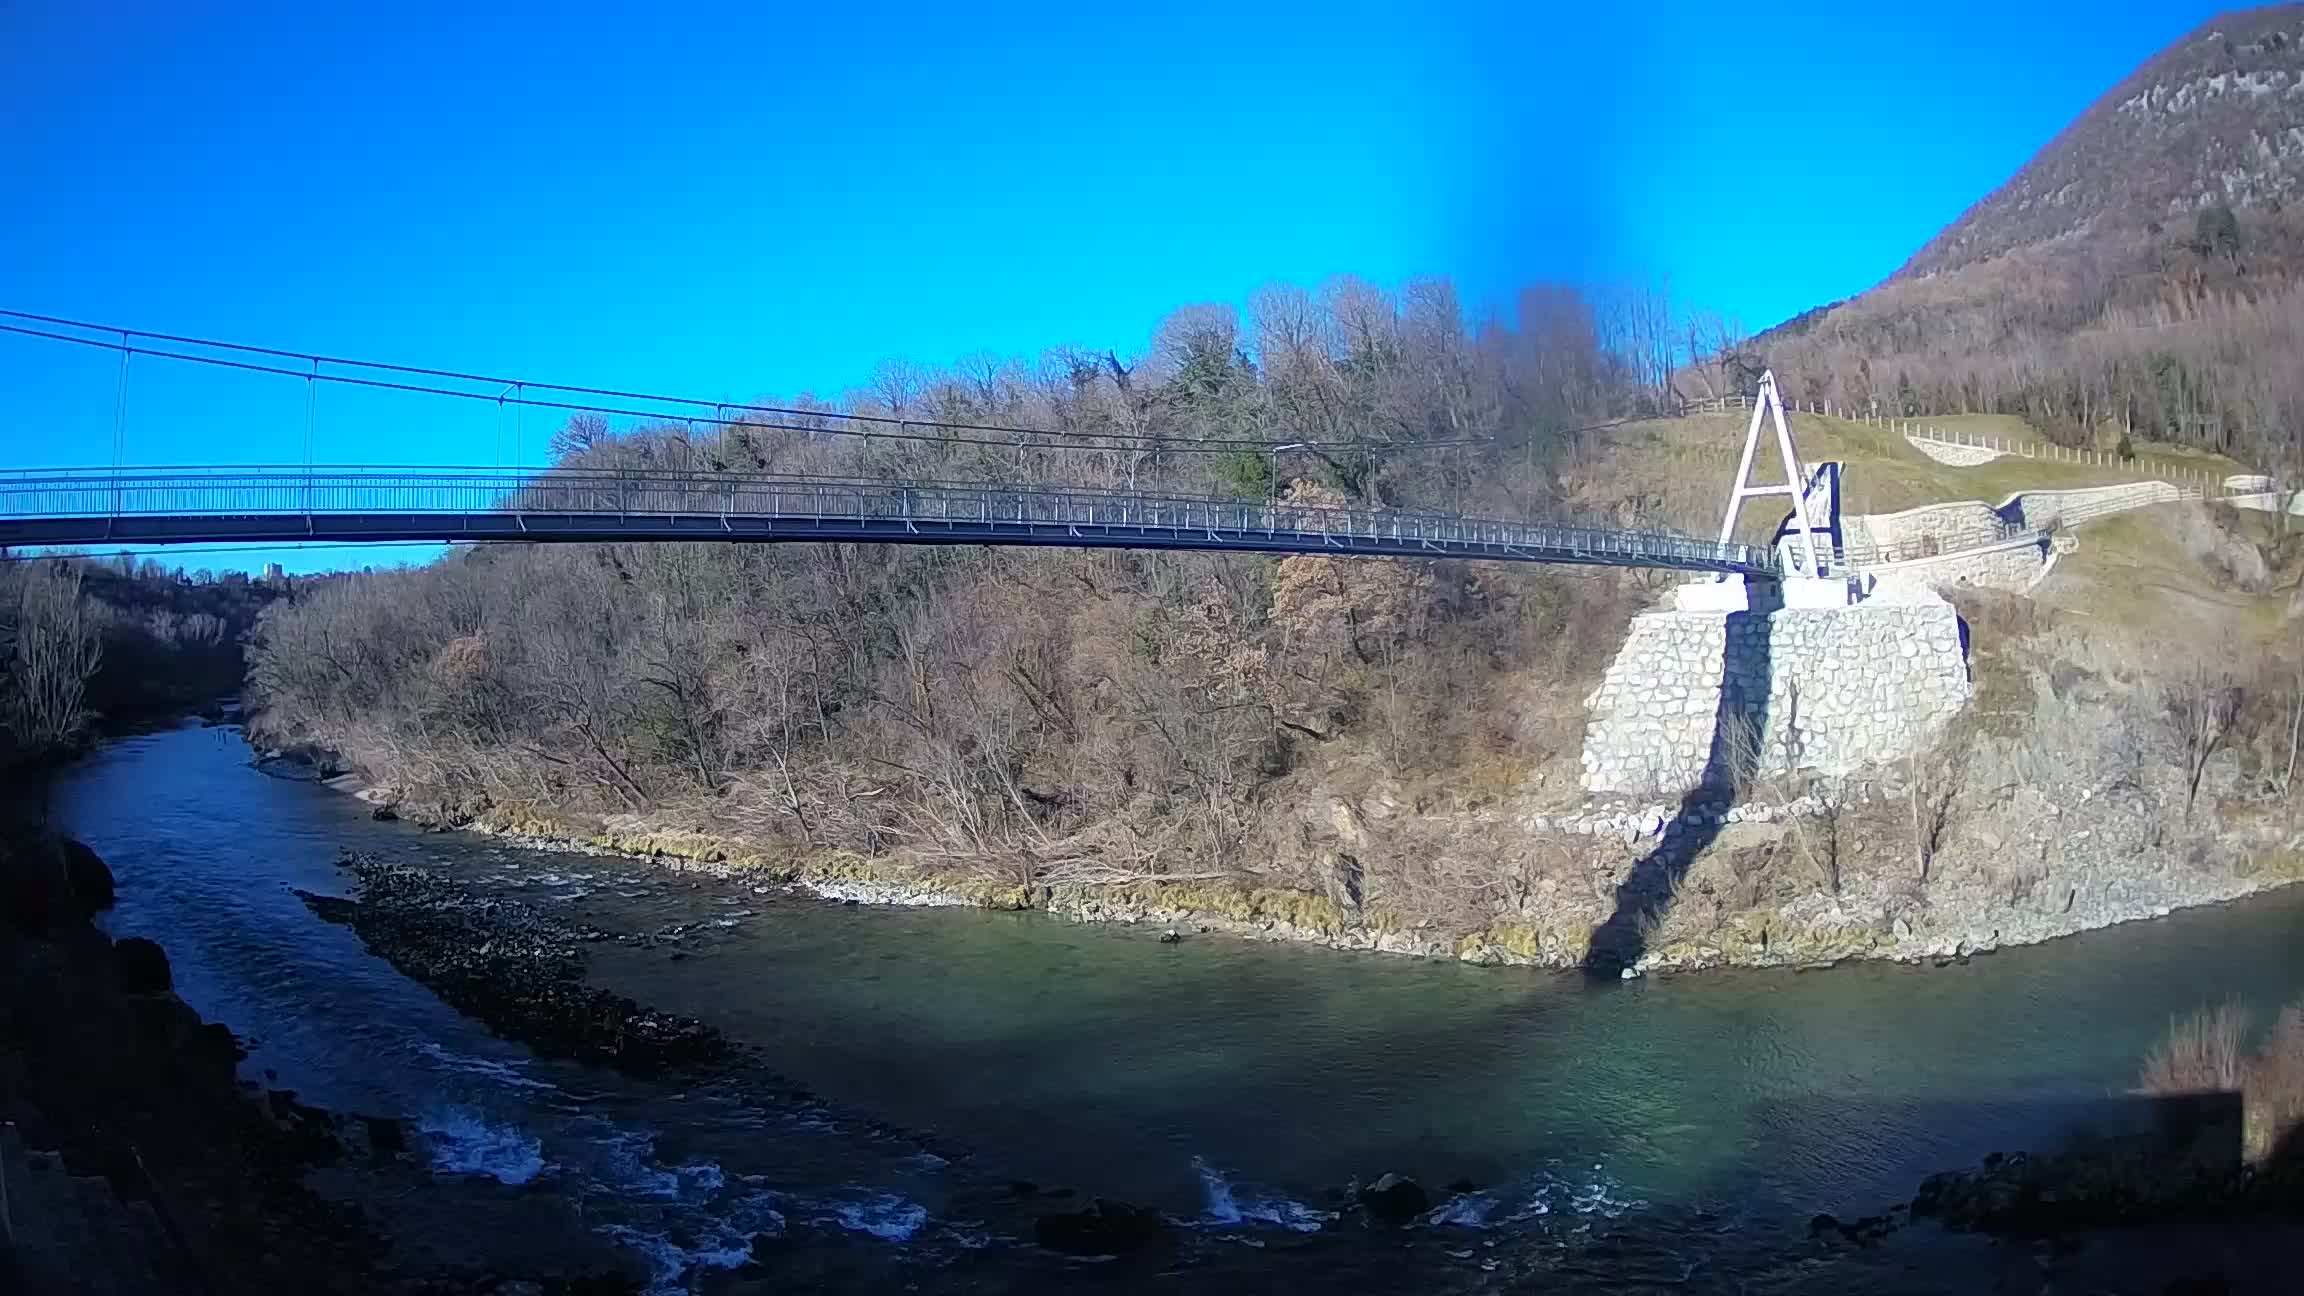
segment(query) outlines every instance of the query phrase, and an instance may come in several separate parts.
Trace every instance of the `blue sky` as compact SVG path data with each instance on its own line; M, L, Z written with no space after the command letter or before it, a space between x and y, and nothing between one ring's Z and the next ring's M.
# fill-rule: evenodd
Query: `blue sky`
M891 356L941 364L975 351L1028 355L1062 342L1135 349L1176 305L1241 300L1260 283L1352 273L1383 282L1448 273L1474 302L1506 303L1515 284L1539 278L1667 279L1681 301L1762 325L1875 283L2144 58L2218 10L2210 4L1933 5L1924 17L1823 4L1736 11L1681 1L1553 14L1531 5L804 6L337 5L0 0L0 306L297 349L732 399L845 390ZM300 392L138 374L125 457L148 463L301 459ZM0 468L110 458L111 367L0 337ZM490 418L321 425L323 460L487 461Z

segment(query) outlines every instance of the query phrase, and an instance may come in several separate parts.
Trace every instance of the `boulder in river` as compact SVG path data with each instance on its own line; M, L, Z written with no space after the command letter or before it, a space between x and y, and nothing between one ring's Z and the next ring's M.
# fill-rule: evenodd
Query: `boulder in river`
M115 950L123 991L130 994L155 994L169 992L172 988L172 975L166 954L156 942L140 937L131 937L116 942Z
M1098 1198L1081 1211L1042 1215L1034 1221L1035 1242L1045 1249L1071 1255L1120 1255L1143 1249L1164 1240L1168 1225L1156 1209Z
M1432 1204L1428 1193L1416 1180L1388 1172L1372 1184L1358 1190L1357 1200L1370 1223L1395 1228L1409 1223L1429 1210Z
M85 912L92 913L111 908L116 901L115 877L103 860L91 849L78 841L67 838L59 843L66 881Z

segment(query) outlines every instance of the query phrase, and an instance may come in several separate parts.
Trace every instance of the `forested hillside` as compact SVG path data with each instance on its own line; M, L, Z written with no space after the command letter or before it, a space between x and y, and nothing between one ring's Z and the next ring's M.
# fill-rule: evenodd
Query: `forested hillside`
M414 571L350 577L271 610L251 662L260 729L278 741L332 747L372 777L461 810L519 804L601 811L685 804L698 819L786 842L913 855L1001 873L1172 876L1225 871L1264 832L1263 792L1284 777L1394 778L1453 797L1494 793L1549 757L1574 761L1581 713L1556 685L1600 671L1641 587L1641 575L1490 565L1141 553L813 545L491 546ZM1565 290L1530 294L1523 327L1469 329L1444 284L1392 295L1345 281L1317 296L1288 289L1259 294L1245 327L1216 307L1179 312L1142 358L1070 353L943 374L891 367L847 411L1119 434L1115 449L1047 451L829 436L783 428L610 427L580 415L561 439L566 462L941 479L1050 480L1261 498L1275 460L1291 496L1588 517L1591 500L1563 501L1560 468L1587 447L1575 427L1658 407L1670 362L1621 317ZM1309 453L1197 452L1195 443L1242 436L1329 446ZM1614 521L1637 520L1640 502L1626 497Z
M2010 178L1916 252L1896 277L1903 280L1939 276L2007 253L2064 239L2161 226L2185 230L2194 214L2208 209L2275 210L2304 196L2304 20L2304 5L2283 4L2223 13L2170 44L2106 91Z
M1730 351L1747 369L1773 364L1797 395L1900 416L1978 412L2019 415L2068 443L2146 438L2200 445L2291 474L2304 464L2304 208L2296 201L2304 187L2304 6L2286 5L2221 16L2177 42L2109 91L2002 188L1978 202L1888 282L1856 298L1809 312Z
M242 643L264 605L281 592L254 582L241 573L191 575L150 561L0 556L0 752L0 765L75 751L99 734L178 713L239 691L246 669Z

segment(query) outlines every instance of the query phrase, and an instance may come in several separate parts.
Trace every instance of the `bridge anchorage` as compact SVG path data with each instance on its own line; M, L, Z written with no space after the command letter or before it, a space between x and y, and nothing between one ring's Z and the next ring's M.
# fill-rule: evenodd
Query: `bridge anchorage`
M1774 563L1769 573L1723 574L1714 580L1694 582L1675 592L1675 605L1685 611L1747 611L1754 605L1749 580L1756 575L1776 586L1766 601L1788 608L1821 609L1849 606L1861 598L1867 586L1840 539L1840 466L1836 461L1819 464L1811 475L1803 467L1773 372L1767 370L1760 379L1735 477L1730 487L1719 532L1720 543L1730 542L1748 499L1788 495L1791 507L1771 546ZM1751 482L1763 432L1770 430L1783 476L1781 484L1755 485Z

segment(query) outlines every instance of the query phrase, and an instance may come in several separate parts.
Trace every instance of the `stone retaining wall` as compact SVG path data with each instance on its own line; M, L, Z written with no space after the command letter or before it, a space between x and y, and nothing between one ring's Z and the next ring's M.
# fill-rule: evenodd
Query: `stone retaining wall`
M2007 543L1865 568L1865 574L1881 582L1941 591L1962 586L2024 592L2037 585L2049 563L2049 543L2038 537L2028 537Z
M1969 701L1971 690L1958 619L1950 605L1925 590L1901 590L1847 608L1728 613L1660 611L1640 615L1587 707L1583 781L1589 791L1671 797L1697 786L1807 770L1834 776L1902 757L1918 748ZM1756 747L1758 769L1745 770Z
M1970 500L1922 506L1893 513L1859 515L1851 519L1850 533L1860 531L1871 545L1880 549L1900 549L1933 541L1940 550L1947 551L1987 543L2000 538L2004 521L2003 513L1982 502Z
M1948 466L1965 467L1980 466L2003 456L2007 452L1997 447L1948 442L1907 434L1906 441L1926 457Z
M2028 527L2046 529L2061 520L2073 524L2106 513L2163 503L2179 502L2186 498L2183 491L2171 484L2154 480L2102 487L2028 491L2012 496L2001 511L2010 513Z

